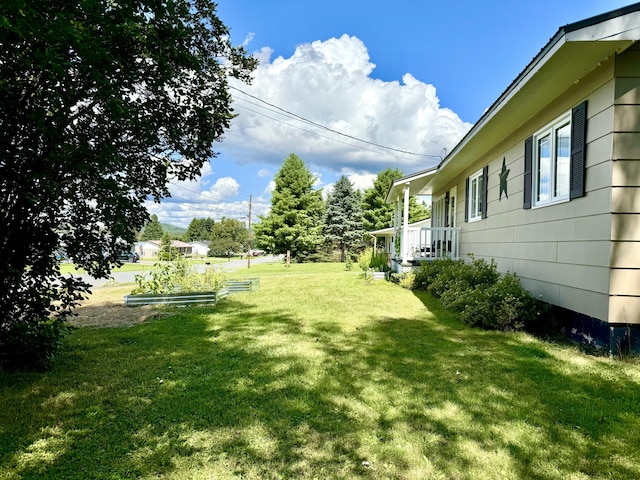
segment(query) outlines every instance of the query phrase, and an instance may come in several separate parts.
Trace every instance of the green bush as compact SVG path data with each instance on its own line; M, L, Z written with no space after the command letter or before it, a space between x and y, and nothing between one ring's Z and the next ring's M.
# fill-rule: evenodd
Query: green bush
M487 287L473 289L470 294L465 296L465 304L460 303L457 307L462 307L460 318L466 323L490 329L501 330L520 330L533 323L546 311L546 304L535 299L522 287L519 280L515 274L509 273L498 279L496 283Z
M398 276L398 284L403 288L411 290L414 289L415 282L416 276L415 272L413 270L408 272L404 272Z
M367 248L359 255L358 260L358 264L363 271L366 272L370 269L377 272L385 272L390 271L390 267L388 261L388 256L385 252L381 252L374 255L372 248Z
M427 291L440 299L444 308L460 312L460 318L466 323L484 328L502 330L518 330L532 325L549 310L547 305L533 298L521 285L516 275L511 273L500 276L494 260L488 261L471 257L471 262L468 264L461 260L441 259L422 264L416 272L414 286Z

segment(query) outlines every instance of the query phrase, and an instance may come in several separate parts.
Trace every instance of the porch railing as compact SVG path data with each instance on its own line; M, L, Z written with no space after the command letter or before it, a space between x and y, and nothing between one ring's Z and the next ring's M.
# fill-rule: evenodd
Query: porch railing
M419 234L417 240L414 236L414 242L411 242L409 253L414 260L427 259L431 259L447 257L455 259L459 258L459 237L460 227L424 227L419 230Z

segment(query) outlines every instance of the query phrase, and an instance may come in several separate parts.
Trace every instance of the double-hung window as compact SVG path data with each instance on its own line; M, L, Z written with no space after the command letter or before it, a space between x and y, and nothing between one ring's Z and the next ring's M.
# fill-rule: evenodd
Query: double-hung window
M488 166L485 166L483 169L479 170L467 178L466 185L466 190L465 221L472 222L487 218L487 193L488 171Z
M534 195L533 200L533 206L539 206L561 202L569 199L570 171L571 120L570 115L566 115L534 135L533 182Z
M534 207L550 205L582 197L585 193L587 106L586 100L525 140L524 164L524 199L523 208L528 209Z

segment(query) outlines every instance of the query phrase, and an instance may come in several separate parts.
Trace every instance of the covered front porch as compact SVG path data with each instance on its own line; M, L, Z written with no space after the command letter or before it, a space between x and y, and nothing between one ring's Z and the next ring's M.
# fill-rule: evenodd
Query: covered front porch
M428 183L436 171L436 167L413 175L396 180L393 184L387 196L387 202L395 205L392 227L369 233L375 237L384 238L385 250L390 257L392 270L399 273L406 271L422 262L445 257L456 259L460 257L460 228L456 226L456 193L454 189L441 198L431 199L432 218L411 224L409 222L409 201L412 196L431 196L431 187Z

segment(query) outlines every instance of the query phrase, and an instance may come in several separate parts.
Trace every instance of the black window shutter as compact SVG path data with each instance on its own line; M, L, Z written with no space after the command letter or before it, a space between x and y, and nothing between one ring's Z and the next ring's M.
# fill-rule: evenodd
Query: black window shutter
M469 222L469 187L470 187L469 183L469 178L468 176L466 180L465 193L465 222Z
M523 209L530 209L532 200L532 175L533 153L533 137L530 137L525 140L524 148L525 146L524 157L524 188L523 190L524 194Z
M572 111L571 154L570 171L570 199L578 198L585 195L585 175L587 116L587 103L586 101L576 106Z
M449 227L449 210L450 198L449 193L448 191L445 195L444 206L444 225L445 227Z
M483 190L481 194L482 196L482 218L485 219L487 218L488 200L488 164L483 169L482 180Z

